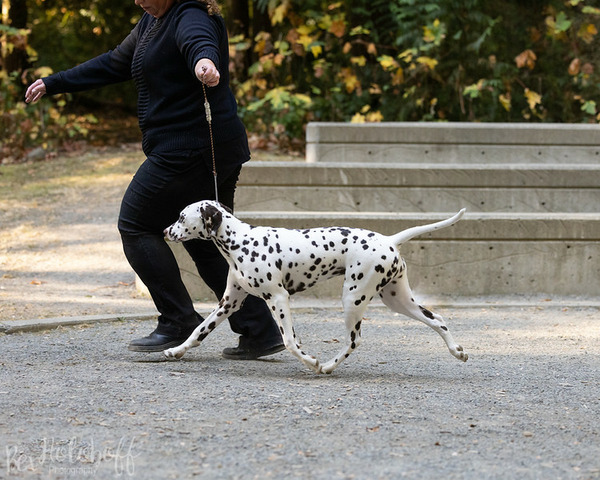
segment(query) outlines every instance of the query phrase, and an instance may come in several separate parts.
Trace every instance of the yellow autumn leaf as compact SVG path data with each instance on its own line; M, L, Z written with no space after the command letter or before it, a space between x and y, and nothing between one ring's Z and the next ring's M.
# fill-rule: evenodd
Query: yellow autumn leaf
M384 70L389 70L398 66L398 64L396 60L392 57L388 55L383 55L378 58L378 60L380 64Z
M271 14L271 24L274 26L278 24L283 22L289 9L290 4L290 0L285 0L280 4L274 8Z
M367 113L370 109L371 108L370 105L366 105L361 108L360 113L364 113L363 114Z
M329 30L329 29L332 24L332 19L330 15L326 14L319 19L318 24L319 28L326 31Z
M417 63L424 65L430 70L434 70L438 63L439 62L435 59L431 58L432 57L421 56L416 59Z
M423 36L423 40L426 42L431 43L435 41L436 39L435 30L439 29L440 22L439 19L436 19L431 26L426 26L422 27L424 32Z
M396 71L392 77L392 81L391 82L393 86L402 85L400 84L404 83L404 71L400 66Z
M366 120L369 122L381 122L383 119L383 115L378 111L374 111L376 112L371 112L367 114Z
M305 50L308 48L311 43L313 43L313 39L311 36L305 35L301 35L296 42L303 46Z
M352 117L351 122L352 123L365 123L365 116L359 113L357 113Z
M416 53L416 49L407 49L398 55L398 59L399 58L403 60L407 63L408 63L412 62L413 58Z
M583 24L579 29L577 35L580 38L587 44L591 44L594 40L594 36L598 34L598 30L594 24Z
M314 29L306 25L302 25L296 29L297 33L299 34L299 38L295 41L300 44L304 47L305 51L308 49L310 44L314 41L313 37L310 35Z
M322 52L322 47L319 45L315 44L310 47L310 49L312 54L316 59Z
M525 91L525 96L529 105L530 110L534 110L537 105L541 104L542 96L536 92L526 88Z
M364 67L366 64L366 59L363 55L356 57L351 57L351 63L357 65L361 67Z
M511 109L511 98L510 93L506 93L508 94L503 94L499 95L499 100L501 104L506 111L510 111Z
M344 80L345 87L347 92L351 93L356 90L356 89L360 84L359 80L358 79L355 75L348 75Z
M308 105L312 104L312 100L311 97L305 94L295 94L294 97L297 100L302 103L306 105Z

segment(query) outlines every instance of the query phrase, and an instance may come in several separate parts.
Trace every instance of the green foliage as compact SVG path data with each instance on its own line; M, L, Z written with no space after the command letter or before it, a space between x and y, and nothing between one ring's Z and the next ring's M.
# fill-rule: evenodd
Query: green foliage
M240 114L251 133L261 135L285 148L298 148L304 138L303 127L310 120L369 122L386 121L599 122L600 53L600 11L595 0L497 0L369 0L253 0L251 14L268 13L270 26L246 39L241 34L231 38L232 73ZM56 145L85 135L92 119L68 113L64 99L46 99L34 106L25 106L21 101L25 85L41 74L39 65L51 65L55 71L70 67L118 45L143 12L133 1L109 0L29 0L29 31L2 26L0 35L3 59L13 49L23 49L35 67L16 72L1 71L0 104L1 148L4 157L39 145ZM68 105L81 101L134 106L133 84L71 96Z
M8 163L21 159L27 150L34 147L41 147L47 149L62 145L66 142L85 138L88 133L89 126L97 121L93 115L82 116L66 113L65 108L66 102L64 96L58 96L34 105L27 105L23 100L25 72L8 72L0 69L0 129L2 133L0 137L0 157L3 163ZM8 34L3 37L2 46L3 52L10 52L17 48L24 50L31 61L36 58L37 53L28 43L28 31L12 29L3 25L1 30ZM32 72L36 77L45 76L52 72L48 67L41 67Z
M114 48L123 40L143 13L142 9L132 1L114 0L91 0L84 2L77 0L30 0L28 4L32 30L30 42L38 53L37 65L49 65L55 71L67 69ZM88 92L73 94L73 102L102 103L127 107L131 112L135 112L135 88L133 84L122 84Z
M549 0L532 3L513 0L490 2L484 0L396 1L264 1L258 5L268 10L272 25L270 32L261 32L251 39L237 37L233 42L234 59L239 63L250 48L255 60L245 77L238 75L236 88L242 116L250 130L274 136L286 144L292 138L302 138L302 126L309 120L356 121L495 121L595 122L599 120L596 102L600 85L598 54L600 43L597 27L600 11L591 0Z

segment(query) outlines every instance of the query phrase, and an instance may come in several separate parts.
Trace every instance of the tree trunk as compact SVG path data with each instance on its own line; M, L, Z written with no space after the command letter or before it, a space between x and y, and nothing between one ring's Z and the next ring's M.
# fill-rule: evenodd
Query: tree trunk
M242 34L244 37L248 37L249 33L249 9L248 0L226 0L224 3L226 12L225 21L230 36Z
M7 72L11 72L15 71L22 72L28 65L25 48L27 44L27 40L21 38L9 37L9 42L15 43L15 47L11 53L8 53L4 59L4 67ZM8 25L14 28L24 29L27 25L27 20L28 16L26 0L9 0Z

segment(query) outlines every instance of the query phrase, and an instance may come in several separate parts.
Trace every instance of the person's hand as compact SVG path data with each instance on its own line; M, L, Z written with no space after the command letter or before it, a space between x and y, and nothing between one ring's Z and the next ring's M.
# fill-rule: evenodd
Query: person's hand
M28 88L25 95L25 102L28 103L37 102L42 96L46 94L46 87L42 79L38 79L32 84Z
M195 67L195 73L198 79L206 85L210 87L213 87L219 84L220 78L220 74L213 62L209 59L205 58L198 61Z

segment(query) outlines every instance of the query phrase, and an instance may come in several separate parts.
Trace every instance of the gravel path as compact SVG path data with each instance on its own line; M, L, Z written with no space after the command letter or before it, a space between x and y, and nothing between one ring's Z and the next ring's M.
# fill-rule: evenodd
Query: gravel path
M128 340L152 330L153 321L127 321L0 336L0 439L0 478L279 479L438 479L593 479L600 478L600 376L600 316L597 308L466 308L438 309L471 357L465 365L451 357L440 338L425 326L377 307L368 311L363 329L364 343L332 376L314 376L285 351L263 361L241 362L222 360L220 350L236 341L227 326L221 326L200 348L190 351L180 362L165 361L160 354L138 354L125 350ZM339 312L329 309L296 310L297 330L307 350L323 358L333 354L343 329Z
M90 318L90 325L0 336L0 478L79 479L346 479L600 479L600 315L598 302L535 301L519 308L503 299L479 299L480 306L433 308L447 317L450 329L471 356L466 365L452 358L437 334L415 322L378 307L370 308L363 326L364 344L330 376L314 376L286 351L255 363L222 360L220 350L237 342L228 327L222 326L201 345L177 362L166 362L160 354L135 354L125 349L129 340L151 332L155 321L136 319L97 324L89 315L142 315L154 311L152 303L135 292L133 275L123 256L115 224L121 195L139 159L133 158L130 170L111 171L121 157L110 154L89 161L100 173L79 183L77 175L52 176L42 197L30 197L31 184L24 184L25 197L0 199L0 324L10 327L33 319L55 317ZM337 350L343 324L337 309L295 308L296 329L308 351L326 359ZM430 300L431 307L445 302Z

